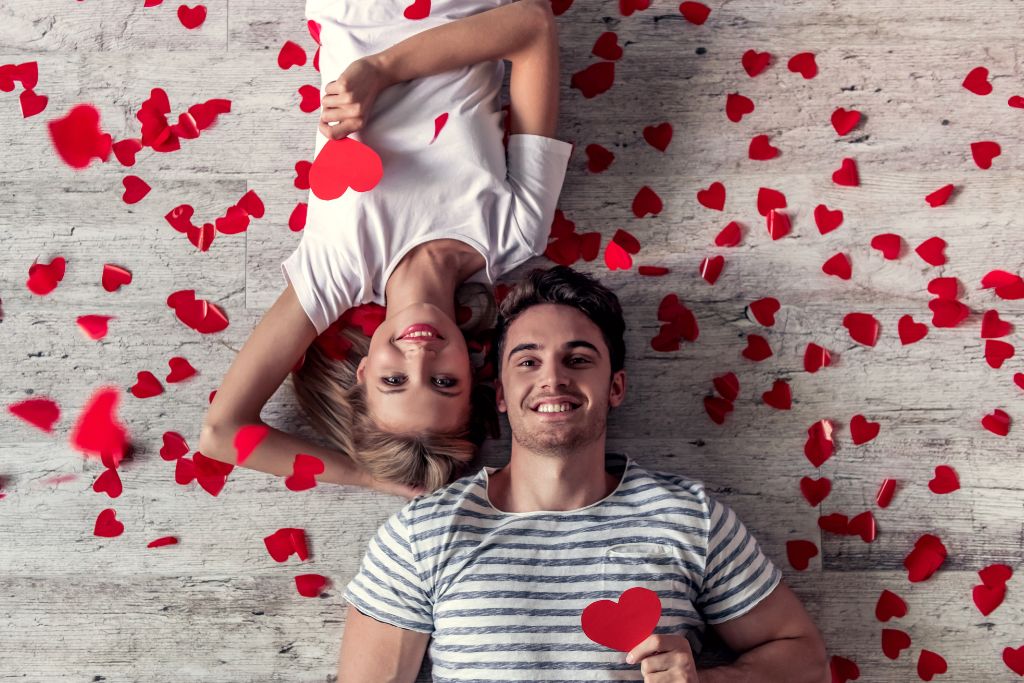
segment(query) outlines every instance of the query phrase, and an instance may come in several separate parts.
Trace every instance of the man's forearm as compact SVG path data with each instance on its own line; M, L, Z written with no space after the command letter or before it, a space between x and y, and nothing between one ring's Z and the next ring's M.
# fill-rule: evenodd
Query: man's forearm
M772 682L795 683L827 683L829 676L827 662L819 658L817 645L807 638L792 638L771 641L744 653L731 665L698 670L700 683L768 683Z
M513 3L465 17L418 33L368 58L386 74L387 80L393 84L431 75L486 61L505 59L526 47L546 25L550 9L546 9L534 0L518 0Z

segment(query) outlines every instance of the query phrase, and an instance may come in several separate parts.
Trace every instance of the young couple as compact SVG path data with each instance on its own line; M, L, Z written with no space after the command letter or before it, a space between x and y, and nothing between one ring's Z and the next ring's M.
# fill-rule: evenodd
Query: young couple
M429 643L434 681L823 681L827 674L824 642L801 603L731 509L710 497L701 484L676 475L646 471L631 458L605 452L607 413L626 397L624 322L618 299L598 282L567 267L534 272L503 299L493 342L498 410L507 413L513 437L509 465L458 478L476 452L490 405L479 399L465 340L456 322L456 293L462 282L489 282L544 250L572 146L555 138L559 87L557 30L548 0L433 0L427 19L408 20L405 0L354 2L307 0L307 17L322 24L320 68L327 82L316 152L329 140L352 135L381 155L385 176L373 191L321 202L311 193L307 226L297 251L282 265L289 286L260 322L227 373L204 421L200 451L234 464L233 435L242 424L259 424L262 406L301 360L293 380L301 402L335 447L330 450L271 428L244 466L288 476L296 452L313 454L326 464L319 481L361 485L414 498L380 527L345 595L349 603L338 677L344 683L414 681ZM590 641L579 625L583 609L637 585L657 592L663 609L653 634L626 655ZM386 317L365 344L350 338L363 357L351 366L311 344L348 309L371 300L386 305ZM693 661L708 623L740 657L730 666L697 671ZM511 132L504 157L497 97L504 74L503 59L511 62Z

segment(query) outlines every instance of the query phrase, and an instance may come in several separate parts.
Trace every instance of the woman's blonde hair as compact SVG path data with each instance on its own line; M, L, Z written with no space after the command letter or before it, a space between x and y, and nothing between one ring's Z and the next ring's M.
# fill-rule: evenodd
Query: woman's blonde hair
M369 349L369 338L354 326L332 325L307 350L300 368L291 374L292 386L299 406L311 424L337 450L349 456L376 479L423 487L432 492L462 475L475 458L484 439L498 435L498 420L493 387L486 385L478 369L475 373L470 399L470 415L467 427L456 433L396 433L380 430L369 414L365 399L365 387L356 382L356 368ZM458 290L457 301L473 310L474 315L461 327L468 340L480 334L486 341L493 325L495 305L488 289L478 283L464 283ZM486 359L488 349L483 348L480 355Z

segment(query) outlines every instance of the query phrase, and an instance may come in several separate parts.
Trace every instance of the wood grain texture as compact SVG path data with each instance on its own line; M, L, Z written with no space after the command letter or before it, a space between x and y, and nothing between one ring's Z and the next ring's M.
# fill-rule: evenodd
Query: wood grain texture
M1023 111L1006 106L1009 95L1024 95L1019 44L1024 7L1020 2L749 0L714 4L707 24L690 26L670 1L623 18L615 1L578 0L559 20L562 69L560 138L576 143L559 205L580 232L628 230L643 244L632 270L609 272L601 259L576 266L599 276L626 303L628 400L609 417L609 449L628 453L646 468L687 475L734 508L816 619L832 653L857 661L863 681L915 680L920 649L938 651L950 664L941 681L1018 681L1000 660L1002 648L1023 646L1024 600L1015 576L1002 606L985 618L970 601L978 570L996 561L1024 570L1024 482L1019 424L1003 439L982 429L980 419L996 407L1024 420L1014 374L1024 369L1018 356L996 371L985 363L979 320L989 308L1018 327L1007 340L1019 344L1024 303L1000 300L979 284L986 271L1024 268L1019 215L1024 177ZM172 2L148 9L111 0L0 0L0 63L39 62L39 91L51 98L43 115L22 120L16 92L0 95L4 165L0 180L0 396L5 406L35 395L55 398L64 412L51 435L6 415L0 434L0 681L335 681L346 607L341 595L378 527L403 501L352 487L324 486L297 494L259 472L236 468L220 496L174 482L174 466L158 456L163 432L179 431L195 450L207 401L249 333L285 285L279 267L302 237L288 229L288 217L307 192L295 188L295 163L312 155L316 115L299 111L298 87L321 81L311 65L282 72L275 57L286 39L314 53L300 0L209 2L206 23L192 32L179 25ZM131 169L111 161L76 172L56 159L44 124L81 102L94 103L115 141L140 133L136 110L155 86L166 89L174 117L193 103L230 98L233 110L175 153L142 152ZM86 400L105 384L125 390L119 411L136 449L120 469L126 492L114 501L90 489L103 467L70 448L67 437ZM241 235L218 235L209 251L201 253L163 219L179 203L194 205L197 221L211 222L251 188L264 200L267 214ZM613 88L589 101L569 85L571 74L599 60L589 53L597 36L615 30L624 49ZM652 350L659 302L671 292L695 312L701 335L672 354ZM232 324L215 335L200 335L176 320L165 299L183 288L222 307ZM927 283L938 276L957 277L972 315L955 329L932 328ZM909 584L903 559L924 532L940 536L950 555L931 580ZM200 375L141 401L126 392L143 369L163 379L175 354L188 358ZM873 544L820 531L819 515L873 511L880 532ZM307 529L312 558L278 564L267 554L262 538L288 525ZM702 407L714 377L732 370L740 378L740 396L723 426L712 424ZM794 232L773 242L755 205L760 186L785 192ZM263 410L267 423L320 441L300 415L287 382ZM836 423L836 453L818 469L802 455L809 425L823 418ZM68 258L66 278L51 295L36 297L24 287L30 264ZM882 324L874 349L852 342L841 321L849 311L871 312ZM909 615L882 625L874 617L875 601L886 587L905 597ZM77 315L114 315L107 338L89 342L74 328ZM930 493L926 484L940 463L956 468L963 488L947 496ZM800 477L830 477L833 492L815 510L799 494ZM880 652L884 627L905 629L914 644L893 663ZM822 550L802 572L788 565L786 541L808 539ZM631 211L632 197L646 184L663 198L661 214L637 219ZM905 240L903 258L887 262L868 243L881 232L898 232ZM767 295L783 304L773 328L754 323L745 306ZM912 249L934 235L947 240L947 265L929 267ZM803 350L811 341L832 350L836 362L813 375L803 371ZM134 284L109 294L99 284L104 262L131 269ZM861 110L866 117L851 134L837 136L828 119L837 106ZM319 572L332 582L318 600L298 596L293 576ZM988 172L973 165L970 142L996 139L1003 150ZM95 517L112 506L127 528L114 540L93 536ZM903 347L895 330L904 313L931 327L925 340ZM845 211L841 228L820 236L811 214L818 203ZM815 51L820 75L807 81L785 69L789 55ZM774 53L772 65L755 79L743 72L739 57L750 48ZM792 410L774 411L760 398L780 378L793 388ZM994 93L981 98L960 87L968 70L987 66ZM877 439L856 447L848 423L856 413L882 425ZM725 97L735 91L753 99L756 110L735 124L725 118ZM763 132L783 153L769 162L747 159L749 139ZM740 356L749 333L768 338L774 356L757 364ZM142 202L125 206L121 179L138 174L154 188ZM617 158L601 175L588 172L584 147L605 145ZM727 186L725 211L709 211L695 195L715 180ZM830 179L844 156L857 159L860 187L838 187ZM839 251L854 264L850 282L823 275L820 264ZM729 250L713 247L714 236L732 219L744 225L743 243ZM721 278L711 287L697 275L701 259L717 253L727 259ZM644 142L642 129L666 121L675 131L663 153ZM487 444L479 464L501 466L508 454L506 422L501 438ZM950 204L932 210L923 197L948 182L958 185ZM701 663L726 663L733 657L711 632ZM891 507L875 506L876 489L887 476L900 482ZM668 266L664 278L639 277L639 264ZM179 545L147 550L149 540L176 535ZM548 263L540 257L506 279ZM417 680L429 682L429 660Z

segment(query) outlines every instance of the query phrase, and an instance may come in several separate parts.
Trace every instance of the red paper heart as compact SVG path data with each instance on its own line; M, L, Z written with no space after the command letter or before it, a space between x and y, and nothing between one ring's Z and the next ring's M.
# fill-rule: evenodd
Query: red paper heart
M996 295L1003 299L1015 300L1024 298L1024 279L1017 275L1001 270L994 270L986 274L982 280L982 288L988 289L994 287Z
M620 13L624 16L629 16L636 11L641 11L649 8L651 0L619 0L619 5Z
M107 508L101 511L96 520L94 528L94 535L102 537L116 537L121 535L124 530L124 524L116 519L116 514L114 509Z
M720 255L711 257L707 257L703 259L700 265L699 270L701 277L710 284L714 285L720 275L724 265L724 257Z
M825 477L815 479L805 476L800 479L800 491L811 507L816 507L831 493L831 481Z
M971 70L962 82L962 86L966 89L975 94L984 96L992 92L993 87L988 80L989 72L987 68L979 66Z
M233 469L234 465L209 458L197 451L192 458L195 465L195 479L202 488L212 495L217 496L225 485L227 476ZM181 458L178 463L185 459Z
M1010 334L1013 330L1013 325L1006 321L1001 320L999 316L998 311L993 309L985 312L983 316L981 328L981 337L986 339L1002 337Z
M757 334L752 334L747 336L747 346L741 353L742 356L756 362L764 360L772 355L772 351L766 339Z
M818 522L819 528L830 533L841 535L849 535L849 521L846 515L838 513L833 513L819 517Z
M787 557L792 567L799 571L806 570L809 565L809 560L819 554L819 550L813 542L805 540L792 540L786 542L786 547Z
M789 216L785 213L774 209L766 216L766 227L769 234L773 240L778 240L791 232L791 222Z
M309 172L309 184L315 196L323 200L330 200L341 196L349 187L358 192L366 192L374 188L382 178L383 172L382 161L375 151L366 145L349 137L336 140L329 140L316 157Z
M770 188L760 187L758 192L757 201L757 209L760 215L766 216L773 210L782 209L787 208L787 201L785 195L781 192Z
M799 73L806 79L814 78L817 74L818 70L814 54L810 52L797 53L789 59L787 66L791 72Z
M915 343L924 338L928 332L928 326L923 323L918 323L913 320L912 316L908 315L904 315L899 319L898 326L898 334L902 344L907 345Z
M929 489L934 493L939 494L947 494L958 490L960 486L957 474L952 467L945 465L941 465L935 467L935 474L928 484Z
M315 86L306 84L299 87L297 91L300 97L299 107L302 112L307 113L312 113L321 107L321 99L320 90Z
M615 61L603 61L591 65L573 74L570 80L570 87L580 90L585 99L590 99L607 91L614 84L615 66Z
M762 400L768 405L779 410L789 410L792 405L791 391L788 383L782 380L776 380L773 385L772 389L762 394Z
M913 549L904 560L904 565L908 572L908 580L913 583L926 580L939 568L946 559L947 553L945 546L937 536L930 534L924 534L916 541Z
M751 160L769 160L778 156L780 150L770 144L769 136L765 134L760 134L751 139L748 151L748 155Z
M1000 368L1005 361L1013 357L1015 352L1014 347L1010 344L1001 340L987 339L985 347L985 357L987 362L991 367L996 369Z
M164 390L158 379L149 371L141 371L137 373L137 383L131 387L130 391L136 397L142 399L162 394Z
M843 320L843 324L847 329L852 339L858 343L873 347L877 341L879 333L879 323L872 315L864 313L856 313L848 313Z
M295 576L295 582L298 593L304 597L312 598L319 597L327 583L327 578L319 574L314 574L301 574ZM429 8L429 0L416 0L425 2Z
M633 200L631 209L637 218L641 218L649 214L654 215L659 215L663 208L663 203L659 196L649 187L645 185L638 191Z
M1011 420L1009 415L1004 411L1000 409L995 409L992 413L983 417L982 422L983 427L994 434L1001 436L1006 436L1009 432Z
M954 299L939 298L931 300L928 305L933 313L932 325L935 327L950 328L956 326L970 315L970 309L960 302Z
M876 438L880 430L880 423L868 421L863 415L858 414L852 417L850 423L850 429L852 440L855 445L860 445L868 442Z
M773 297L766 297L751 303L748 308L756 321L760 324L769 327L773 326L776 322L775 315L780 309L780 304L778 300Z
M130 175L123 178L122 182L125 189L122 198L125 203L130 205L139 202L150 192L151 188L146 182L137 176Z
M820 234L824 235L838 228L843 223L843 213L840 209L830 210L824 204L820 204L815 207L813 214L816 224Z
M673 130L670 123L666 122L655 126L646 126L643 130L643 138L653 147L664 152L670 143L672 138Z
M116 469L108 468L96 479L92 487L95 492L100 493L105 493L111 498L116 498L120 496L123 490L122 483Z
M737 221L732 221L725 226L715 238L715 245L721 247L733 247L738 245L741 241L742 237L741 225Z
M164 380L169 383L177 383L189 378L197 374L195 369L185 358L176 356L169 359L168 363L170 371Z
M162 439L163 444L159 452L162 459L166 461L173 461L178 459L185 455L189 452L189 447L183 436L174 431L168 431L163 434Z
M82 104L74 106L65 117L47 121L50 137L59 156L67 164L73 168L80 169L87 167L94 156L106 162L111 151L112 139L110 134L101 133L100 124L100 116L98 111L93 105Z
M293 66L302 66L306 64L307 58L305 50L298 44L290 40L286 40L279 52L277 59L278 66L285 71Z
M22 112L22 116L27 119L40 113L45 109L48 103L48 96L35 93L32 89L26 89L19 95L19 100Z
M892 660L898 659L901 651L910 647L912 643L910 636L906 633L897 629L882 629L882 649L885 656Z
M592 54L605 60L615 61L622 57L623 53L622 47L617 44L617 33L610 31L606 31L599 36L592 49Z
M724 207L726 196L726 191L724 186L721 182L715 181L705 189L698 191L697 195L697 199L699 203L709 209L721 211Z
M123 166L134 166L137 152L143 148L141 139L131 138L115 142L112 147L115 156Z
M884 508L888 507L891 502L896 486L896 481L892 479L884 479L876 495L876 503L879 507Z
M587 166L589 171L593 173L600 173L607 169L614 160L614 154L600 145L594 144L586 145L585 151L587 158Z
M178 6L177 15L179 20L184 27L190 30L199 27L205 20L207 13L206 7L201 5L191 8L185 5Z
M850 280L852 273L852 266L847 256L842 253L837 253L831 257L823 264L821 269L825 274L836 276L845 280Z
M712 396L708 396L703 399L705 409L711 420L719 425L723 424L727 414L732 411L734 407L732 401L723 398Z
M822 367L826 367L832 365L832 357L830 352L826 349L814 343L809 343L805 350L804 359L804 367L807 372L811 373L815 373Z
M108 322L112 316L92 315L84 315L76 318L76 323L88 339L93 340L103 339L107 335L108 329Z
M839 169L832 174L832 179L835 184L843 186L859 186L859 176L855 160L851 158L844 158Z
M701 25L705 22L709 15L711 10L705 5L701 3L687 0L681 3L679 7L679 11L686 20L695 25Z
M833 655L830 659L830 663L831 683L847 683L860 677L859 667L853 661L839 656Z
M1014 383L1020 388L1024 391L1024 373L1015 373L1013 377Z
M907 606L904 600L898 595L888 589L884 589L876 603L875 614L877 621L886 622L893 618L903 618L907 613Z
M48 433L53 431L53 426L60 417L60 410L57 404L51 399L40 397L9 404L7 408L8 412L43 431Z
M178 485L186 485L192 482L195 478L196 470L194 462L190 458L184 457L178 457L175 463L175 480Z
M899 235L888 233L874 236L870 242L871 247L881 252L886 260L895 260L899 258L902 250L902 240Z
M915 250L918 255L927 263L933 266L939 266L945 264L947 260L944 251L947 245L945 241L938 237L932 237L920 244Z
M849 523L849 533L853 535L860 535L863 541L867 543L873 542L877 536L877 527L873 514L870 510L859 514L852 518Z
M664 267L645 265L638 266L638 274L644 276L662 276L667 274L670 272L668 268Z
M861 116L860 112L856 110L847 110L841 107L837 107L833 112L831 116L831 122L833 127L840 136L845 135L851 131L857 124L860 120Z
M984 616L988 616L992 612L1003 602L1005 595L1005 586L997 586L991 587L983 585L975 585L972 590L972 596L974 603L978 609Z
M608 242L605 252L605 263L608 268L613 271L618 269L627 270L631 268L633 262L631 256L617 243L613 241Z
M733 122L739 122L744 116L753 112L755 108L753 101L746 97L738 93L731 93L727 95L726 110L727 118Z
M655 592L643 587L633 587L623 592L617 601L601 600L592 603L585 608L581 616L582 629L589 639L608 648L625 652L629 652L652 633L657 625L662 611L661 601Z
M246 461L253 451L259 445L269 432L269 426L262 424L249 424L241 427L236 431L233 440L233 445L236 452L236 464L241 465Z
M166 536L154 540L147 544L147 548L154 548L178 544L178 539L173 536Z
M983 584L990 587L1005 586L1013 574L1013 570L1009 565L1003 564L993 564L984 568L978 572Z
M814 467L819 467L833 455L834 451L833 431L834 427L831 421L824 419L812 424L808 430L808 438L804 447L804 454Z
M959 282L956 278L950 277L933 278L929 283L927 287L928 292L939 298L948 299L956 299L959 295Z
M1008 104L1010 107L1024 109L1024 97L1020 96L1011 96L1008 100Z
M121 286L130 284L132 280L132 276L131 272L119 266L108 264L104 264L101 279L101 283L104 289L109 292L117 291Z
M750 48L742 54L741 62L744 69L750 77L755 77L761 73L769 65L772 55L768 52L758 52Z
M993 159L997 157L1001 154L1001 147L997 142L991 141L981 141L972 143L970 147L973 159L976 165L983 170L991 167Z
M1024 645L1015 649L1008 646L1002 651L1002 658L1007 667L1019 676L1024 676Z
M955 188L953 184L947 184L927 195L925 199L928 204L933 208L939 206L944 205L948 200L952 194Z
M292 474L285 478L285 483L287 489L294 491L307 490L316 486L317 482L315 476L324 472L324 463L318 458L309 454L297 453L293 463L293 469Z
M946 673L947 669L947 664L944 658L938 654L928 650L922 650L919 656L917 667L917 672L920 678L925 681L931 681L935 675Z
M713 384L716 390L722 397L729 401L734 401L738 395L740 387L737 376L732 371L723 375L713 378Z

